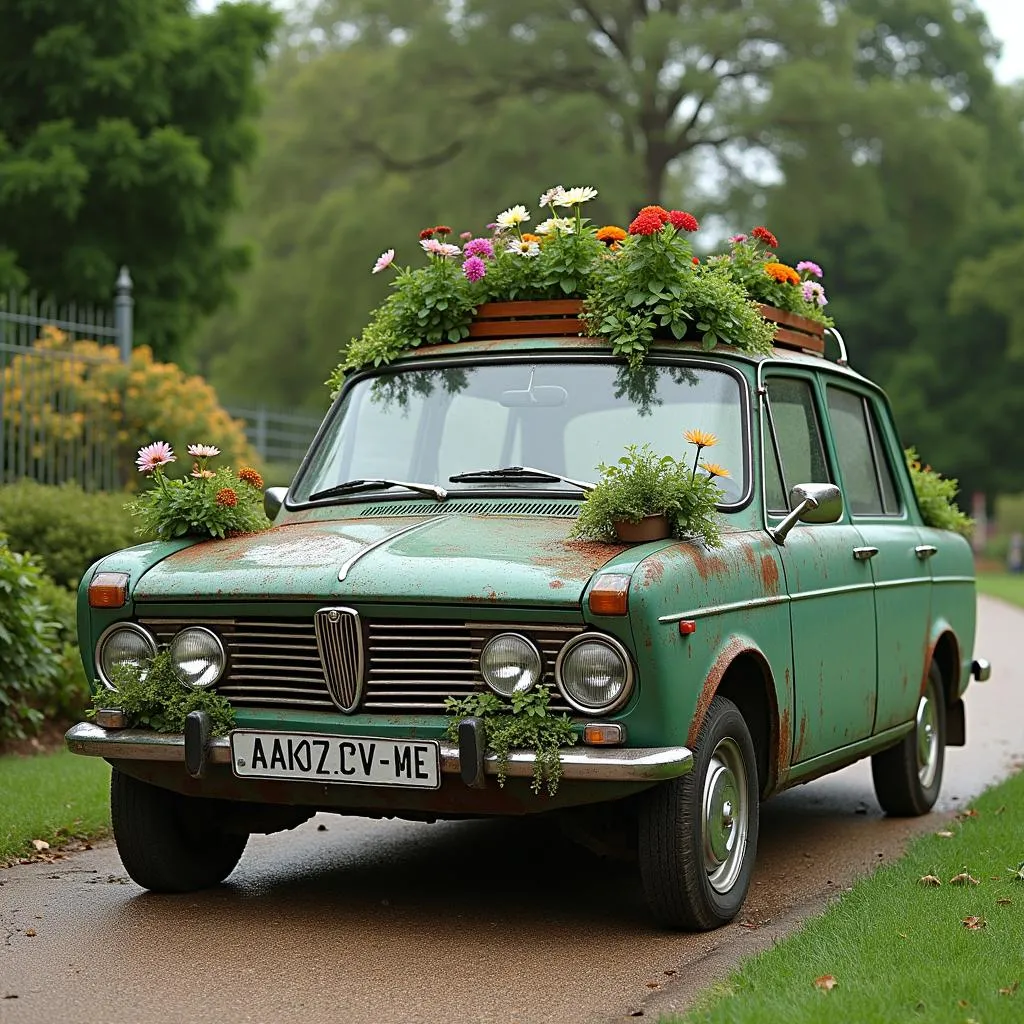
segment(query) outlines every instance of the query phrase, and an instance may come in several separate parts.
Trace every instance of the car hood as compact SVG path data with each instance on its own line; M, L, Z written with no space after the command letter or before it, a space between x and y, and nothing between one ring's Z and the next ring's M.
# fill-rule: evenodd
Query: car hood
M568 534L573 520L539 516L482 516L445 514L437 517L374 519L286 523L260 534L197 543L164 558L146 571L134 588L134 600L146 602L193 599L256 600L295 599L399 602L496 602L506 605L578 605L591 575L626 549L620 545L572 541Z

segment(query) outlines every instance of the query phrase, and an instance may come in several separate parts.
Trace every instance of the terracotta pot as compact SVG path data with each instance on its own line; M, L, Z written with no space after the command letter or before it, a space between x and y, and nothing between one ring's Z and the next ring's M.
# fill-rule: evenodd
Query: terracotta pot
M777 347L789 348L824 356L825 347L824 338L824 325L812 319L767 305L761 303L760 312L766 319L778 325L774 342Z
M642 543L660 539L665 539L671 536L671 525L667 515L663 514L646 515L640 522L631 522L623 520L614 521L614 529L619 540L629 543Z
M486 337L500 338L507 337L577 336L582 332L582 325L579 319L582 303L580 299L558 300L528 300L485 303L478 307L469 329L469 336L473 338Z

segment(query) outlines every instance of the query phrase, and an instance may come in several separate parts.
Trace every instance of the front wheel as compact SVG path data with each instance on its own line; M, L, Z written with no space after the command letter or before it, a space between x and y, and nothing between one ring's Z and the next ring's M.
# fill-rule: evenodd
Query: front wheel
M695 747L693 768L689 774L661 784L648 794L639 814L639 859L644 892L653 916L664 926L705 931L725 924L734 919L747 895L755 860L759 818L759 793L755 751L747 724L734 702L719 696L712 701Z
M872 777L877 798L884 811L889 815L905 817L918 816L928 813L936 802L941 786L944 765L946 710L941 675L934 662L930 667L927 685L918 703L914 727L897 745L872 756Z
M120 772L115 767L111 777L111 810L113 831L119 855L129 876L142 887L160 893L187 892L210 887L223 881L238 864L249 835L226 832L219 826L215 812L216 802L186 796L157 787Z

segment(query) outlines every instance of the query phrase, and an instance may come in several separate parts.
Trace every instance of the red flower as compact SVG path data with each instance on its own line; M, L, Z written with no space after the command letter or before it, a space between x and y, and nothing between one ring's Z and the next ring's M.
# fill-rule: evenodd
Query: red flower
M219 490L215 496L215 500L217 504L228 507L233 507L237 506L238 498L236 493L232 488L226 487Z
M452 228L448 226L444 225L438 225L433 228L433 231L437 234L442 236L446 236L452 232Z
M699 261L700 262L698 257L694 256L693 258L692 256L692 263L695 265L699 265Z
M654 214L658 216L662 225L669 222L669 212L662 207L657 205L644 206L638 213L637 217L644 214Z
M629 233L633 235L652 235L661 231L664 223L658 214L651 208L642 209L628 227Z
M673 227L680 231L694 232L698 230L699 226L697 219L691 214L685 211L675 210L669 212L668 218Z
M425 240L433 237L436 228L431 228L427 229L420 230L419 237L420 240Z
M757 226L752 231L753 237L761 241L770 248L774 249L778 247L778 241L775 235L763 226Z

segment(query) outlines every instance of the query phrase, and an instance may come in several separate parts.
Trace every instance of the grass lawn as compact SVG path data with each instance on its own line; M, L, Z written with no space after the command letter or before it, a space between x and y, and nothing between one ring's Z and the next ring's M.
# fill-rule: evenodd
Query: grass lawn
M1019 574L984 572L977 575L977 588L979 592L996 597L1008 602L1024 607L1024 574Z
M32 852L31 839L40 839L56 845L73 837L90 837L104 833L109 826L109 765L101 758L81 756L62 751L31 756L7 755L0 757L0 863Z
M998 1024L1024 1021L1024 939L1024 774L1019 774L982 795L971 807L976 813L944 827L954 835L930 834L916 841L904 857L862 881L820 917L809 921L799 933L746 963L724 983L711 990L689 1016L662 1020L704 1024L849 1024L922 1024ZM951 884L951 879L965 871L978 883ZM920 878L931 875L942 881L938 887L920 883ZM829 990L826 975L836 980Z

